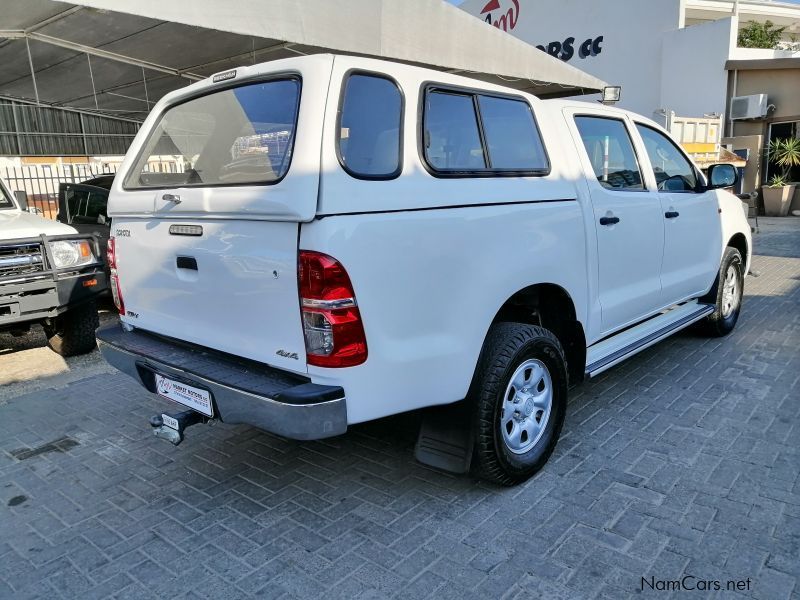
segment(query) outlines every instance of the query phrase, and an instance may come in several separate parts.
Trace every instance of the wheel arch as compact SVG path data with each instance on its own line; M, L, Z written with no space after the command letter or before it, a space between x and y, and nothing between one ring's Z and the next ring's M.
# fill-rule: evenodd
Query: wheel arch
M515 322L541 326L551 331L559 340L565 353L570 383L578 383L584 379L586 359L586 339L582 323L578 320L575 304L569 292L559 285L551 283L537 283L518 290L504 302L495 315L492 324L500 322Z
M748 243L746 238L744 234L740 232L737 232L730 238L727 244L728 247L732 247L739 251L741 255L743 263L747 264L748 260Z

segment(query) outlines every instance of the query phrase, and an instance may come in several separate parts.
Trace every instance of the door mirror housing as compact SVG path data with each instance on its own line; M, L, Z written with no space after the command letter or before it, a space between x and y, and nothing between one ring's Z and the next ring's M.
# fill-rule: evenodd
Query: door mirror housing
M28 209L27 193L24 191L15 191L14 194L19 209L23 211L27 211Z
M738 181L738 174L736 168L730 164L720 163L722 164L714 164L708 167L708 189L715 189L731 187L735 186Z

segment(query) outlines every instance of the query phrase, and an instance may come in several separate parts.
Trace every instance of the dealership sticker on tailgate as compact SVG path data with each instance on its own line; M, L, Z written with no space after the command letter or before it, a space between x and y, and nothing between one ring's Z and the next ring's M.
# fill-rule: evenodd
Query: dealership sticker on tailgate
M158 394L168 399L186 406L207 416L212 416L212 412L211 400L209 391L184 384L167 378L158 374L155 374L156 389Z

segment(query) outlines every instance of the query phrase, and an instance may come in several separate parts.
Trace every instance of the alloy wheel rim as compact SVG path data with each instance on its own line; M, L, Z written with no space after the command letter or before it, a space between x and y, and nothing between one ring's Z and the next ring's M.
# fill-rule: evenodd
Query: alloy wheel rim
M732 263L728 267L723 285L721 311L723 318L727 318L734 312L738 305L739 301L739 291L738 272Z
M505 445L513 454L524 454L536 445L544 433L552 411L553 389L552 381L549 371L544 363L537 359L529 359L520 364L514 372L505 391L500 412L500 427Z

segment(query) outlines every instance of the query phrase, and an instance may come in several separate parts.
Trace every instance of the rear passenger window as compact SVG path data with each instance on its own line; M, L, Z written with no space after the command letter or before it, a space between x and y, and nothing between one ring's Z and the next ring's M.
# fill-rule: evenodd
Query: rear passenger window
M423 123L423 155L428 165L437 175L478 176L523 175L540 175L549 172L548 159L530 106L525 100L446 89L431 88L425 92Z
M491 169L535 170L547 168L547 162L541 140L529 105L523 101L487 96L479 96L480 113L484 130Z
M601 117L577 116L575 121L596 178L604 188L625 191L644 191L643 181L631 140L624 123L617 119Z
M395 177L400 173L402 100L400 91L394 82L383 77L361 74L352 74L347 80L343 96L339 128L338 152L342 166L353 176L374 179L381 179Z

